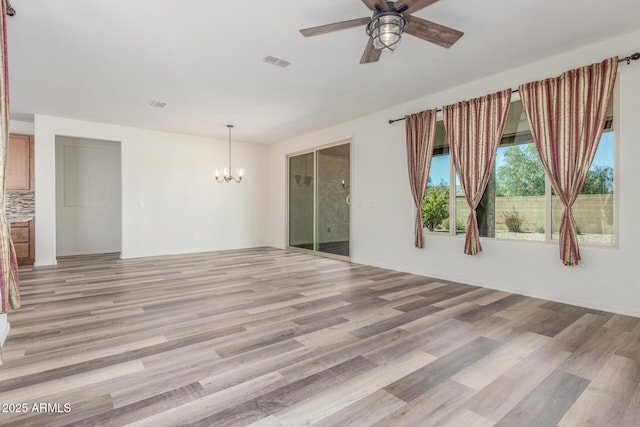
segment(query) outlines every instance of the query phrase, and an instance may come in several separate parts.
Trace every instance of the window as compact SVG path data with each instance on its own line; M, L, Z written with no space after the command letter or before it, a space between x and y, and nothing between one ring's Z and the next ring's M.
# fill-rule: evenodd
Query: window
M526 114L520 101L516 99L511 105L504 133L497 152L493 171L477 212L477 218L481 236L502 239L542 241L557 239L563 204L552 193L530 131ZM578 225L579 241L586 243L614 244L614 156L615 152L612 102L610 103L607 122L593 162L581 193L573 206L574 216ZM455 226L456 234L464 234L469 210L457 176L453 176L448 144L442 120L437 122L436 140L431 168L423 205L423 219L427 230L454 233L450 230ZM446 208L442 208L445 192L449 200Z
M425 195L423 199L421 207L424 227L429 231L446 232L450 231L450 195L451 161L449 151L449 146L445 136L445 131L443 121L438 121L436 125L436 134L433 155Z
M578 234L578 241L582 243L607 244L614 244L614 136L613 129L609 119L601 138L596 153L583 187L573 206L573 213L576 221ZM557 196L552 195L552 221L553 239L558 240L558 232L562 215L563 207Z
M496 154L495 166L495 178L493 186L488 186L490 192L495 192L496 217L495 222L495 237L505 239L532 240L545 240L546 207L545 196L546 192L545 175L544 169L531 134L526 114L520 100L511 103L509 114L502 139Z

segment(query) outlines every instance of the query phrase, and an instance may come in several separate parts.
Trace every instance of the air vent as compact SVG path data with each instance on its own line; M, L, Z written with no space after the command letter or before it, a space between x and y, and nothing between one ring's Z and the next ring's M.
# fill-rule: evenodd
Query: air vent
M264 59L264 62L273 65L283 68L285 68L292 64L290 63L292 62L271 55L267 55Z
M153 100L149 103L150 106L160 108L164 108L167 104L166 102L162 102Z

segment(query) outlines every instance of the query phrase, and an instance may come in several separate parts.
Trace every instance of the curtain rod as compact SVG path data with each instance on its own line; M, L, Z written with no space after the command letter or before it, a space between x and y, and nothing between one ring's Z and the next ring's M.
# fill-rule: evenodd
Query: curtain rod
M633 54L625 57L618 60L619 63L624 62L628 65L633 61L638 60L640 59L640 52L637 52ZM405 117L401 118L388 120L389 125L399 121L404 121ZM511 93L518 93L519 91L518 89L514 89ZM439 108L435 111L440 112L443 110Z

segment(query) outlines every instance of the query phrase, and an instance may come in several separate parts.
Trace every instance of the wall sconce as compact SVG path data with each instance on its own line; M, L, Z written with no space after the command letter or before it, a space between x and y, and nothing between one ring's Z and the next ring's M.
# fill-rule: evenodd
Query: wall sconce
M305 156L305 164L304 177L300 174L295 174L294 177L297 186L302 186L303 184L306 188L310 187L313 181L313 176L309 175L308 176L307 167L307 160Z
M304 180L302 180L302 175L298 174L297 174L293 176L298 187L303 185L308 188L311 185L312 181L312 177L308 175L304 175Z
M348 184L346 184L344 177L341 181L342 188L345 190L349 189L350 187L350 185Z
M15 10L12 6L10 2L11 1L7 1L6 6L6 15L10 16L14 16L16 15L16 11Z

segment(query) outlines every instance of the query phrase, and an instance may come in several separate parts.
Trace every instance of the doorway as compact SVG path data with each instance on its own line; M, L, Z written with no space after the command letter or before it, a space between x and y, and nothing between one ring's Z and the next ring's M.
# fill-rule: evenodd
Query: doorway
M348 259L350 255L350 203L351 195L350 151L351 143L342 143L310 151L288 156L288 243L289 247L303 249L326 255Z
M121 234L122 225L121 212L121 151L120 142L61 136L56 136L56 256L112 253L120 253L122 241Z

